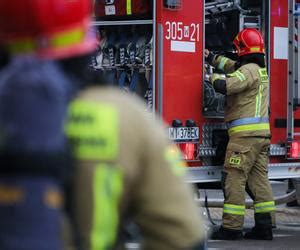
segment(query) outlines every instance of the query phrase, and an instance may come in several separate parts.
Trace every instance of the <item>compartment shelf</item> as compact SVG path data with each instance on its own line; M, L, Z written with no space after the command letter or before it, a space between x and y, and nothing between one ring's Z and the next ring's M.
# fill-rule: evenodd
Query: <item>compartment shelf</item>
M94 26L108 26L125 25L138 25L153 24L153 20L152 19L149 19L145 20L128 20L110 21L93 21L92 24Z

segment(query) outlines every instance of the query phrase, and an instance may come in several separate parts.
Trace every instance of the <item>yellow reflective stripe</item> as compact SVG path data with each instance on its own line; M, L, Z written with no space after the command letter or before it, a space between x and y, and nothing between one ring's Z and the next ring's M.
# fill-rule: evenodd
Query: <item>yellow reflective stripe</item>
M11 41L8 45L8 50L12 53L18 53L25 52L34 51L35 47L36 49L35 45L31 39L23 39L25 40L20 40L12 42Z
M261 110L262 96L263 86L262 82L259 86L258 93L256 96L256 104L255 113L255 117L259 117L261 116L260 112L261 114Z
M75 29L57 33L52 36L48 37L43 37L43 40L33 39L28 38L16 40L17 41L11 41L7 43L8 48L12 53L31 52L40 49L49 48L57 48L79 43L84 39L85 33L84 29L80 27L80 28L75 27L77 28Z
M244 215L245 213L245 205L238 205L228 204L224 204L223 208L223 212L225 213L239 215Z
M266 202L258 203L254 204L255 213L263 213L270 212L275 210L275 202L273 201L269 201L271 202Z
M269 82L269 79L268 74L266 68L263 68L258 70L261 82L265 83Z
M230 74L228 74L228 76L235 77L236 77L241 81L247 80L246 79L245 75L238 70Z
M90 239L91 250L99 250L112 249L115 242L118 230L119 219L119 215L118 208L123 185L123 176L121 170L117 168L103 164L101 164L95 168L95 171L93 177L93 215L92 228L91 232Z
M233 127L228 130L229 134L231 135L238 132L254 131L263 130L270 130L270 126L269 123L260 123L258 124L250 124L237 126Z
M75 156L80 159L95 160L111 160L117 157L119 147L118 142L119 120L118 112L114 106L110 105L91 102L87 101L77 100L72 102L69 108L68 120L65 127L66 134L69 139L74 150Z
M259 86L258 93L256 97L256 104L255 117L260 117L261 115L261 107L263 91L264 83L268 83L268 76L266 68L263 68L258 70L261 82Z
M178 176L182 176L186 173L186 169L185 167L187 166L185 162L182 160L182 156L180 151L179 150L176 145L169 145L165 150L164 156L166 161L170 164L171 169L174 175Z
M235 76L241 81L243 81L243 78L237 73L235 73Z
M254 47L250 48L250 51L253 52L259 52L260 50L260 48L258 47Z
M218 68L221 70L224 70L225 64L226 66L226 62L228 61L228 58L224 57L222 57L219 64Z
M246 79L245 75L238 70L237 69L236 73L241 81L247 80Z
M133 0L127 0L126 3L126 7L127 15L132 15L132 5L131 1Z
M56 35L52 37L51 41L50 39L50 44L55 47L61 47L66 46L71 44L75 44L83 40L84 38L84 33L82 29L80 28L81 29L76 29L68 32L64 32Z

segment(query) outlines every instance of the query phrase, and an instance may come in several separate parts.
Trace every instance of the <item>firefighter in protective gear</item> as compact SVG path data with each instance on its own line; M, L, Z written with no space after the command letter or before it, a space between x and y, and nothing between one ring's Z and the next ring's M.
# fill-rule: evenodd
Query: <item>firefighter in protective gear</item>
M252 231L245 234L244 238L254 239L273 240L271 214L275 209L275 205L267 174L268 156L268 152L270 141L270 132L268 112L269 90L269 80L265 64L265 59L264 42L260 32L255 29L250 28L246 28L237 35L233 42L237 50L238 60L234 61L224 56L215 55L207 50L205 51L206 61L220 71L223 71L227 75L212 74L211 81L216 91L226 95L225 120L228 126L229 140L226 152L223 175L224 204L223 211L223 222L219 230L212 234L212 238L217 239L233 240L242 238L242 233L245 210L245 189L247 185L254 199L255 221L255 226Z
M90 21L90 0L51 0L47 1L33 0L0 0L0 42L10 54L16 57L3 68L0 75L1 94L5 97L0 109L1 145L5 150L1 158L9 170L13 169L9 176L1 173L0 186L0 249L53 250L61 249L60 236L58 232L58 219L61 215L61 205L58 201L57 193L47 193L49 183L61 190L61 177L53 173L53 167L63 169L66 163L56 156L64 156L65 141L64 132L70 143L73 161L72 212L77 233L76 242L81 249L114 249L122 238L121 229L126 218L130 217L139 225L143 239L142 244L145 249L203 249L204 227L198 210L194 203L191 189L183 181L184 167L177 150L170 146L160 125L144 113L145 107L140 101L107 87L86 84L92 73L86 74L86 64L87 54L94 50L97 43L89 31ZM24 115L28 118L35 107L35 122L24 122ZM15 194L8 204L2 201L10 194ZM3 115L4 110L13 111L14 117L9 120L8 111ZM8 213L11 206L15 207L16 214ZM18 97L22 105L14 105ZM34 180L39 180L35 186L32 182L31 173ZM14 78L19 78L12 86L10 84ZM73 95L73 99L70 103L68 95ZM20 122L19 127L14 124L15 120ZM24 197L31 197L29 204ZM44 204L57 206L48 208ZM82 90L77 92L75 88Z

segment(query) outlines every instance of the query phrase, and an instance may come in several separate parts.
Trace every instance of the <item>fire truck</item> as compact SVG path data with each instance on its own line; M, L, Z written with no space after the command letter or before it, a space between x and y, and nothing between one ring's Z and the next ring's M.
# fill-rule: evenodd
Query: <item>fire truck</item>
M299 60L298 19L300 7L300 0L169 0L153 0L151 4L152 14L146 18L137 16L131 19L122 18L117 20L96 18L95 25L101 27L115 25L133 25L147 27L151 26L152 38L152 58L150 67L143 65L145 71L151 74L153 81L150 88L151 92L151 109L161 117L168 125L166 129L170 139L179 146L188 165L187 181L204 187L220 182L223 161L228 139L226 122L224 124L224 113L225 97L215 92L208 82L209 75L217 70L205 63L204 49L235 59L236 55L232 42L236 34L245 27L255 28L261 31L265 39L267 68L270 78L270 122L272 134L270 152L269 179L293 179L300 199L300 182L298 183L300 176L300 94L298 62ZM112 0L107 3L106 10L109 15L113 15L117 11ZM119 65L115 63L110 69Z

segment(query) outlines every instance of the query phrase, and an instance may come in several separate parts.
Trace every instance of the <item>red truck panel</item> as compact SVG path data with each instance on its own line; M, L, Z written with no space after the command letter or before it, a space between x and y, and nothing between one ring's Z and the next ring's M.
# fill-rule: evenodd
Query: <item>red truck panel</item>
M287 119L287 100L288 68L288 59L279 59L274 57L276 43L274 33L275 28L288 28L288 1L284 0L270 0L271 5L270 40L270 72L271 94L270 96L271 112L272 143L285 142L286 138L286 128L275 128L275 119ZM295 111L295 119L300 119L300 110Z
M161 111L163 119L169 123L174 119L180 119L184 121L187 119L194 119L198 125L201 119L202 91L203 45L203 20L204 16L203 11L204 5L203 1L195 1L192 5L188 1L184 1L181 10L168 10L163 7L163 0L157 1L158 15L157 26L162 27L163 33L163 69L163 88L162 94L163 96L162 111Z
M271 117L270 117L272 133L272 143L277 143L281 140L284 142L286 138L286 128L275 128L275 119L286 119L287 113L287 75L288 63L287 59L274 59L274 27L284 28L288 28L288 1L284 0L270 0L271 7L271 11L270 34L270 97Z

